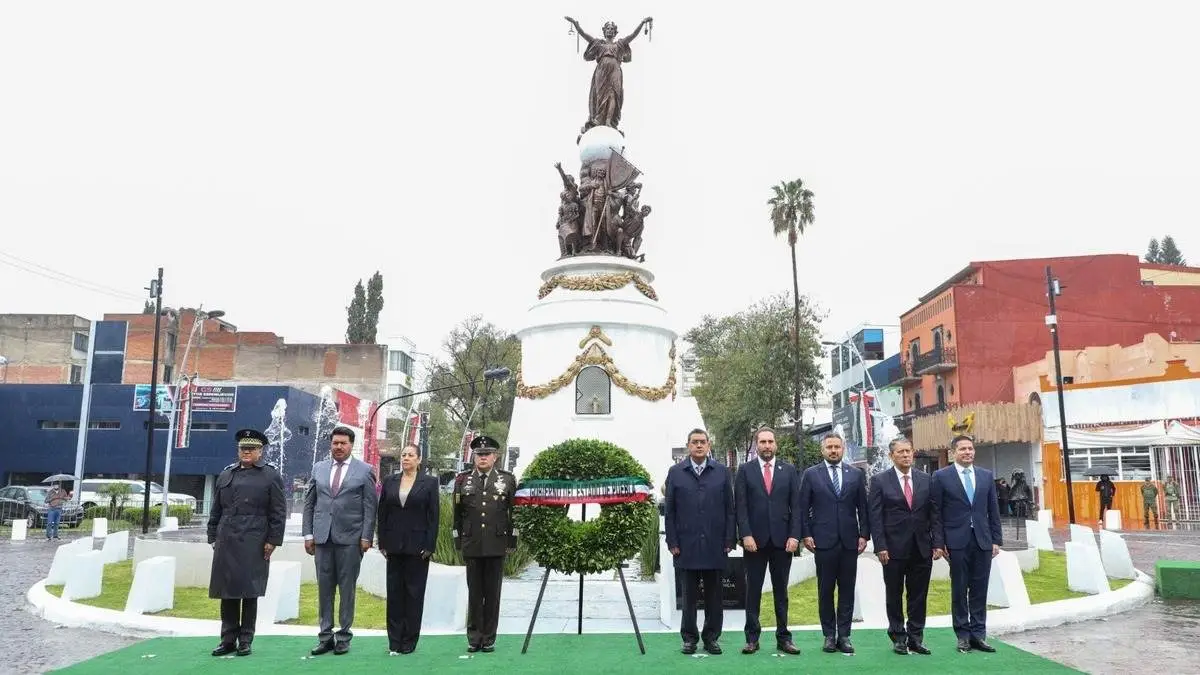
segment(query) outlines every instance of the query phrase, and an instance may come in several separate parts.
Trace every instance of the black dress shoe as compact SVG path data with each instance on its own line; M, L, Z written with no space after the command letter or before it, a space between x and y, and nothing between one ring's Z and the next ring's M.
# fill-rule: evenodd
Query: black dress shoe
M481 646L481 651L485 653L491 653L495 651L494 644L489 644Z
M705 643L704 650L710 654L715 655L719 655L723 653L721 648L718 642L714 641L713 642Z
M749 642L742 648L741 652L744 654L752 654L759 651L759 642Z
M844 654L854 654L855 650L849 638L840 638L837 642L837 649Z
M777 643L777 651L778 651L792 655L799 655L802 651L790 640Z
M984 640L972 638L969 643L972 648L987 653L994 653L996 650Z
M237 649L235 645L227 644L221 644L211 652L212 656L219 657L235 653Z
M969 640L960 638L957 642L957 648L960 653L968 653L971 649L971 645Z
M336 655L344 655L348 653L350 649L348 642L337 642L333 648L333 653Z
M249 656L252 652L251 645L247 644L243 644L238 647L236 653L237 656Z
M922 655L930 655L931 651L921 642L910 641L908 644L908 649L910 652Z
M479 651L480 650L480 646L472 644L471 643L468 647L467 651L470 653L474 653Z
M312 649L310 653L314 656L322 655L334 649L334 643L331 639L330 641L322 642Z
M680 652L686 655L691 655L696 653L697 649L696 643L684 642Z
M837 644L837 640L833 637L825 637L823 646L822 650L827 653L834 653L838 651Z
M898 654L903 655L907 655L909 651L907 644L904 640L895 640L893 647L893 651Z

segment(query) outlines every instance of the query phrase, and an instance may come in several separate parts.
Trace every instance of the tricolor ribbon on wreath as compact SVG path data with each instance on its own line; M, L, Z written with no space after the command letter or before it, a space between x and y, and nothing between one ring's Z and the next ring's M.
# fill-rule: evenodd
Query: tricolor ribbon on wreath
M515 506L531 505L536 506L564 506L572 504L616 504L648 501L652 493L651 485L643 479L635 477L622 477L618 478L576 481L566 480L531 480L522 482L518 487L513 502Z

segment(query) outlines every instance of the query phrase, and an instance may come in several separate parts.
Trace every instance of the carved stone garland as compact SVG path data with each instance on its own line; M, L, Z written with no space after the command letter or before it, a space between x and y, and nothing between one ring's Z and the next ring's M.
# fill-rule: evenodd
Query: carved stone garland
M561 375L542 385L530 386L525 384L521 368L517 372L517 396L524 398L539 399L547 397L569 385L584 367L599 366L607 372L613 383L630 395L649 401L662 400L669 395L674 398L677 373L675 363L676 349L673 344L669 353L671 363L666 381L661 387L650 387L636 384L619 372L613 360L598 343L593 342L586 350L579 354Z
M538 298L542 299L558 287L579 291L592 291L615 290L622 288L630 283L634 284L638 291L651 300L657 301L658 297L654 289L633 271L607 274L574 276L558 275L551 278L543 284L539 290Z

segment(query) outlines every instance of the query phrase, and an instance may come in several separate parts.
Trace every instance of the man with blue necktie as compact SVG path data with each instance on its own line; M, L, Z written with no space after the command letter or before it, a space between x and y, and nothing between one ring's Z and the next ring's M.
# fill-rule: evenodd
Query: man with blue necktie
M801 515L801 532L804 546L814 553L818 593L818 610L824 638L823 651L828 653L840 652L851 655L855 651L850 639L854 603L858 556L864 551L869 537L866 479L863 471L844 462L844 441L837 433L829 433L822 440L823 460L805 471L800 484L799 511ZM834 601L835 587L837 596L836 609Z
M975 450L972 438L960 434L951 441L952 464L934 473L931 492L935 508L940 515L942 526L933 531L934 549L949 560L952 598L952 623L958 639L958 651L965 653L973 649L990 653L996 650L986 642L986 616L988 587L992 559L999 554L1002 538L998 501L992 472L973 465Z

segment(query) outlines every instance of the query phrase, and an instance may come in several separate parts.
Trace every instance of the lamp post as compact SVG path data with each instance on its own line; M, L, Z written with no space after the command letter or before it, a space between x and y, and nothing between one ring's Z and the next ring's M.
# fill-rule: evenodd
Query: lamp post
M198 332L203 339L203 329L204 321L210 318L218 318L225 315L225 311L215 310L208 312L203 312L202 305L196 311L190 331L182 361L181 376L176 379L176 394L172 395L168 388L168 397L171 401L171 410L169 414L169 423L165 456L163 490L163 503L160 509L160 526L164 523L169 511L169 485L172 453L175 445L176 421L179 414L178 405L179 401L178 397L179 387L187 381L190 389L199 373L193 373L189 378L187 374L188 368L188 358L193 340Z
M367 426L370 426L376 413L386 405L394 401L446 390L461 386L473 386L477 384L506 380L511 373L510 369L503 367L488 368L483 372L483 377L463 383L456 383L427 390L400 395L386 399L374 408L367 422ZM475 413L473 408L471 416ZM468 426L470 421L470 417L468 417ZM477 404L475 409L479 408Z
M163 270L160 266L157 271L157 278L152 280L149 288L150 296L155 299L155 312L152 359L152 367L148 408L145 468L143 516L143 534L148 534L150 519L149 511L150 507L151 479L157 393L158 372L158 354L160 337L162 305Z
M1055 368L1057 396L1058 400L1060 436L1060 447L1065 475L1069 524L1075 524L1075 512L1069 450L1067 425L1065 417L1065 408L1062 371L1061 367L1058 322L1056 311L1056 296L1062 291L1058 280L1053 277L1051 268L1048 264L1045 269L1049 307L1049 314L1044 318L1051 334Z

